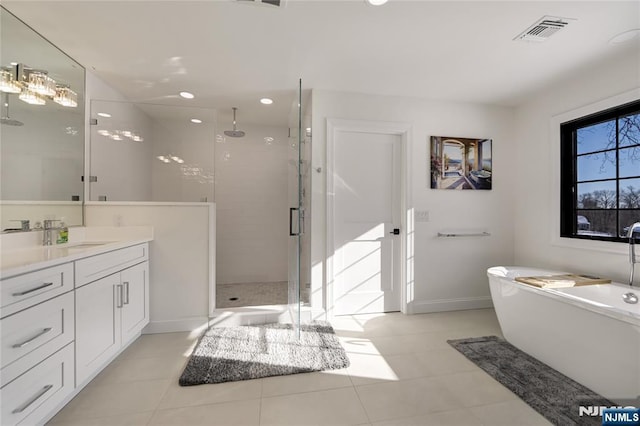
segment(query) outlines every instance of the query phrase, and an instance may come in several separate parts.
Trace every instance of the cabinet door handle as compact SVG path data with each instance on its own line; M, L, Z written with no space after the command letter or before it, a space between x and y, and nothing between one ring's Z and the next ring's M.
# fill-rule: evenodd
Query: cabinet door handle
M117 296L117 308L122 308L123 306L123 285L119 284L117 285L116 286L117 294L116 298Z
M296 236L300 235L300 228L297 233L293 231L293 212L296 211L300 212L300 209L298 208L291 207L289 210L289 235L292 236ZM298 223L298 228L299 228L299 221Z
M48 287L53 285L53 282L47 282L49 283L45 283L37 287L27 290L21 292L13 293L12 292L12 296L22 296L41 289Z
M12 414L16 414L21 413L34 403L51 389L53 388L53 385L49 384L49 385L44 386L37 394L17 408L12 411Z
M23 342L12 345L13 348L21 348L27 345L32 342L38 338L51 331L53 329L48 327L44 329L39 333L32 337L27 340L23 341Z
M123 282L123 283L125 290L125 296L126 296L123 303L124 305L129 304L129 282Z

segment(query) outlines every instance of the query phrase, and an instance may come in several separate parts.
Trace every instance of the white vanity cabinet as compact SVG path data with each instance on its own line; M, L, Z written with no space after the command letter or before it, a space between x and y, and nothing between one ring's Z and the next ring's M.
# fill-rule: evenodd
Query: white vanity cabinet
M73 262L5 278L0 281L2 300L0 311L0 402L0 425L33 424L62 403L74 391L74 319Z
M76 288L75 310L76 314L76 384L80 386L90 379L105 366L107 362L140 333L149 320L149 294L147 248L135 246L144 252L145 256L139 257L139 250L128 251L136 254L135 260L142 262L113 274L114 269L118 269L117 265L127 265L131 263L131 258L112 252L76 262L76 271L81 270L94 277L100 277L107 273L111 274ZM85 264L92 264L94 269L87 268Z
M105 242L102 249L84 252L71 248L35 248L30 253L47 258L13 270L4 268L0 277L0 420L1 426L41 424L46 422L59 410L120 352L138 336L149 321L149 286L148 243L139 241L128 245L120 243L110 246ZM60 256L54 261L50 260L48 250Z
M137 337L145 326L149 323L149 286L148 282L149 270L148 262L145 262L129 268L121 272L122 289L124 298L122 303L121 316L122 343L126 344Z

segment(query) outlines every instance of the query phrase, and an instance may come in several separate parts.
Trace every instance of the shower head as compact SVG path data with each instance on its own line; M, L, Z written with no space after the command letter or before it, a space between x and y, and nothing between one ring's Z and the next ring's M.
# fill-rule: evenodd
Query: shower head
M24 123L14 119L9 118L9 108L8 93L4 93L3 99L2 103L3 101L4 110L2 114L2 117L0 117L0 124L4 125L17 126L23 126Z
M245 136L245 132L240 130L237 130L236 125L236 115L237 107L232 107L233 111L233 130L228 130L224 131L224 134L230 137L239 138L239 137L243 137Z

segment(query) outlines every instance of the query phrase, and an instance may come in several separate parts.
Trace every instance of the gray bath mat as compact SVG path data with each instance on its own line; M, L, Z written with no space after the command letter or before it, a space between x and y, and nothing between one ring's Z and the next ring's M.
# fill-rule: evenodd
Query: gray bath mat
M565 426L574 425L601 425L601 417L597 416L591 417L579 415L579 406L613 406L617 405L518 349L509 343L495 336L483 337L453 340L447 342L499 382L517 395L525 402L553 424Z
M325 370L344 368L349 366L349 360L330 324L326 322L318 321L301 325L300 340L297 339L290 324L270 324L217 328L210 328L197 344L179 380L181 386L218 383Z

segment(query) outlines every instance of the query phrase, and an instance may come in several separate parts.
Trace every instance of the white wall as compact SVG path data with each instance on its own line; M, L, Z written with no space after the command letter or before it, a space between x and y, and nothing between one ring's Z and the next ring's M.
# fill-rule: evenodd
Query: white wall
M194 330L206 324L209 312L210 287L213 291L215 272L215 206L211 203L133 203L89 202L86 206L86 226L153 226L154 239L150 244L150 323L144 331L150 333Z
M594 112L598 109L615 106L616 101L610 98L640 87L640 54L632 49L611 57L604 63L587 65L581 72L573 74L531 97L529 101L517 108L515 118L517 141L517 172L513 175L517 188L515 196L515 260L517 264L545 267L604 276L625 282L628 280L628 259L625 245L617 243L570 241L558 238L559 198L558 160L559 152L558 123L552 124L559 117L572 117L574 110L583 115ZM639 99L640 95L636 93L626 100Z
M217 284L231 283L287 281L288 213L289 204L288 197L289 141L287 128L251 125L243 125L241 130L247 132L244 138L226 137L225 141L216 143L215 184L217 215ZM265 143L264 137L275 138L270 144Z
M411 125L410 156L410 172L411 188L408 203L418 210L428 211L430 221L415 223L414 272L414 298L409 305L409 312L421 312L491 306L486 270L490 266L513 263L513 197L515 188L513 184L515 150L513 124L513 110L507 108L406 98L343 93L313 90L313 111L312 170L322 166L322 173L312 172L312 301L314 310L323 305L324 266L326 210L326 118L333 118L357 120L405 122ZM473 191L433 190L429 188L429 137L435 135L493 139L493 189L489 191ZM447 239L436 238L437 232L445 230L469 231L481 229L490 232L490 237ZM364 152L361 167L366 167L366 154Z

